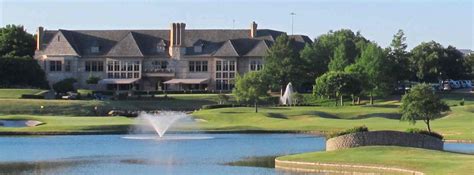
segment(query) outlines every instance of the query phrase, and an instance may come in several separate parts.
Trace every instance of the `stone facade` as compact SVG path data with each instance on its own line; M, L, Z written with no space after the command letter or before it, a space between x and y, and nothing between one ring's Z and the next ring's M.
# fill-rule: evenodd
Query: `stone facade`
M394 131L373 131L371 132L361 132L344 135L329 139L326 142L326 150L329 151L341 149L348 148L363 146L383 145L390 146L396 146L413 147L429 149L438 150L443 150L443 141L437 138L431 136L420 134L409 133Z

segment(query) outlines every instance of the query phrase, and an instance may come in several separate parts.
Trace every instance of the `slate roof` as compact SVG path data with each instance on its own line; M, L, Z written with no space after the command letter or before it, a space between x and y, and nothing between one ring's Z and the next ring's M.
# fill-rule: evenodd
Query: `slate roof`
M44 47L40 54L53 55L74 55L86 57L91 56L122 57L150 57L154 56L169 57L168 49L170 34L170 30L64 30L60 29L55 31L46 30L43 37ZM250 38L250 30L241 29L235 30L223 30L219 29L213 30L204 30L186 29L184 35L184 46L186 50L185 56L212 56L219 57L264 56L267 50L279 35L284 34L284 32L267 29L259 29L255 38ZM295 39L297 48L302 49L306 43L311 43L311 39L303 35L292 35L289 37ZM166 52L157 52L157 46L165 44ZM194 45L202 45L202 51L198 53L194 53ZM91 46L99 46L99 52L95 53L91 52ZM54 41L58 36L65 39L60 42Z

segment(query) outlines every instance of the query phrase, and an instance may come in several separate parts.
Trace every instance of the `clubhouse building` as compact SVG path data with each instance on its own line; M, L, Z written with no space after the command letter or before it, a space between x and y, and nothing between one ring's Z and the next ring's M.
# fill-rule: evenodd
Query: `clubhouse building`
M257 71L265 67L263 58L278 36L285 32L267 29L257 29L257 25L254 21L248 29L186 29L186 23L173 23L169 30L44 30L43 26L37 29L37 48L35 57L45 72L49 83L53 84L67 78L74 78L78 81L77 86L81 88L90 88L104 90L143 90L147 91L162 90L231 90L237 74L243 74L250 71ZM295 49L302 49L306 43L312 42L309 37L302 35L289 35L295 42ZM101 80L95 85L91 85L86 82L90 77L97 77Z

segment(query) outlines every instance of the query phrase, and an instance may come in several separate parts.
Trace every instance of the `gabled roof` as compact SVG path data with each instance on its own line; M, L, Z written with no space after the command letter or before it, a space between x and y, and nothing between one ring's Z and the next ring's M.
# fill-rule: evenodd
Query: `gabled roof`
M107 54L107 56L124 56L139 57L144 56L137 43L134 35L133 32L129 32L123 39L116 44L115 45Z
M62 30L57 31L59 32L54 33L52 37L48 38L49 42L44 50L43 54L50 55L69 55L78 56L79 54L73 45L71 45L71 41L72 39L66 35L65 34L66 32Z
M44 49L38 52L38 54L55 55L76 55L85 57L90 56L131 56L150 57L155 56L166 57L170 57L168 51L169 47L170 30L55 30L57 31L46 30L43 37L44 43ZM221 29L208 29L202 30L190 29L186 29L185 32L183 45L186 49L185 56L217 56L228 57L251 56L261 56L265 54L267 49L272 45L276 38L285 32L267 29L259 29L255 38L250 37L250 30L240 29L233 30ZM307 36L299 35L289 36L295 40L296 44L296 48L303 48L305 44L312 41ZM91 53L91 47L97 44L100 48L99 53ZM202 52L194 52L194 45L202 45ZM158 52L157 46L165 44L166 51L162 52ZM55 41L58 35L64 39L59 42Z
M269 47L265 41L264 40L260 40L262 41L259 41L257 45L250 50L249 52L244 55L246 56L265 56L266 53L269 48Z
M213 56L222 57L236 57L240 56L236 50L231 40L227 40L226 42L222 44L222 45L213 55Z

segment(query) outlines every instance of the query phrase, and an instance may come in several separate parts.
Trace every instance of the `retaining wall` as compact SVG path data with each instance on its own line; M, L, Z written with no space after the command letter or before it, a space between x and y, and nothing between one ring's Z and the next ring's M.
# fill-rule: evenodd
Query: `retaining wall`
M437 138L431 136L420 134L402 132L394 131L372 131L370 132L363 132L353 133L332 138L326 141L326 150L329 151L347 148L357 147L362 146L381 145L398 146L413 147L438 150L443 150L443 141Z

